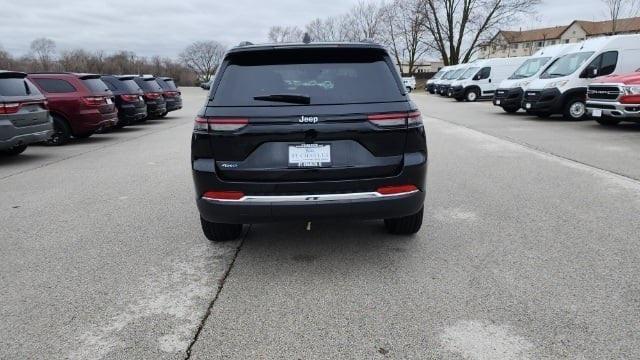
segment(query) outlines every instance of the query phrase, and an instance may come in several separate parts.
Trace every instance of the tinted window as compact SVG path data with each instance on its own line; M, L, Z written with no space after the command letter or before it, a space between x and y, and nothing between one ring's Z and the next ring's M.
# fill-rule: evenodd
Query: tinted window
M97 78L92 78L88 79L83 79L82 81L85 86L92 92L96 93L100 93L104 92L108 90L108 87L101 79Z
M45 92L54 93L71 93L76 91L75 87L67 81L58 79L34 79L33 81L37 83Z
M510 79L522 79L532 77L552 58L548 57L541 57L539 58L533 58L526 61L508 78Z
M176 91L178 90L177 87L172 79L163 80L159 79L158 78L158 82L163 89L165 90Z
M113 79L106 78L102 78L102 80L107 86L111 91L117 91L118 89L118 88Z
M308 96L311 104L335 104L402 101L406 99L399 87L394 73L387 63L383 52L370 50L328 49L291 50L280 50L258 54L254 53L236 54L225 69L214 97L214 102L228 106L262 106L272 104L282 105L287 103L256 100L253 97L282 94Z
M478 74L478 78L479 80L488 79L490 76L491 72L491 68L489 67L485 67L481 69Z
M30 83L27 79L21 78L0 78L0 96L20 96L37 95L41 95L37 88Z
M602 59L598 76L602 76L612 74L615 70L617 64L618 56L618 51L610 51L612 52L607 52L601 55Z
M160 92L164 91L162 89L155 79L156 78L151 78L147 79L139 79L136 81L143 90L147 92Z
M142 91L139 85L132 79L127 79L129 80L120 80L121 85L125 88L125 90L131 93L138 93Z

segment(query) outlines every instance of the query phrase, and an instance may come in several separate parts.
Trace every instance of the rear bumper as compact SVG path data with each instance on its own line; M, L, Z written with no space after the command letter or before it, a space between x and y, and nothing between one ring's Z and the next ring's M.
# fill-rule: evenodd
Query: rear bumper
M207 221L221 223L239 224L339 218L360 219L381 219L402 217L416 213L423 206L426 187L425 183L427 167L427 160L425 155L410 154L400 174L384 178L360 179L337 181L260 183L256 182L232 182L220 180L215 173L215 162L211 159L200 159L193 163L193 174L196 191L196 202L201 216ZM210 190L241 191L249 195L245 201L224 201L204 199L201 195ZM421 191L393 196L372 196L377 188L384 186L413 184Z
M166 102L162 101L164 102L147 102L147 114L150 116L155 116L163 114L167 111L167 107Z
M522 105L524 92L522 88L518 87L519 88L497 89L494 95L493 100L493 105L505 108L520 108Z
M0 140L0 150L4 150L21 145L25 145L45 141L49 139L53 132L51 122L32 126L18 127L14 127L8 120L6 125L4 121L0 121L0 133L3 139Z
M75 134L81 134L94 132L100 129L112 127L118 123L118 115L117 110L109 113L102 113L97 110L88 110L80 113L76 120L71 123L73 132Z
M587 102L587 112L591 117L598 118L593 116L594 110L598 109L602 111L602 117L635 122L640 122L640 104L622 104L618 102L604 101L590 101Z
M134 104L129 105L121 105L118 110L118 116L121 120L134 121L141 120L147 116L147 109L146 105L138 106Z
M181 98L167 98L166 101L166 111L168 112L175 111L181 109L182 109L183 106Z

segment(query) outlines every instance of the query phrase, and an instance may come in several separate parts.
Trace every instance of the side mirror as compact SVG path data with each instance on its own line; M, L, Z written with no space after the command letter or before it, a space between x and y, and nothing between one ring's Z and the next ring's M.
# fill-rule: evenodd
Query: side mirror
M594 66L588 66L584 71L581 77L586 78L593 78L597 77L598 72L598 68Z
M481 79L481 75L480 74L476 74L473 78L474 81L480 80Z
M591 71L591 77L593 77L594 78L598 76L599 70L598 68L592 68Z

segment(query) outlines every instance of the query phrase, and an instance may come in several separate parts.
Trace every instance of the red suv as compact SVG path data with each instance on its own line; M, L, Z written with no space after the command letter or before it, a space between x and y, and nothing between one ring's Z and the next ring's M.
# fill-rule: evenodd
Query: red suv
M113 95L99 75L91 74L63 73L33 73L28 76L47 98L54 125L54 134L49 143L56 145L61 145L67 142L71 136L78 138L87 138L100 129L111 127L116 124L118 120L116 107L113 100Z

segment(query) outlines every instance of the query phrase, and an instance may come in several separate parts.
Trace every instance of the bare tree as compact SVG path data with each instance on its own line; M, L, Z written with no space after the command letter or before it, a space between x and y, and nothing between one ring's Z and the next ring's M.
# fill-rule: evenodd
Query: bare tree
M491 35L502 26L513 24L515 20L524 15L533 12L541 2L540 0L422 0L425 15L427 31L429 35L425 43L441 56L446 65L456 64L469 61L477 50L479 44L490 40Z
M179 55L182 62L196 73L199 77L205 81L209 81L209 80L215 72L223 59L226 49L222 44L216 41L199 41L190 45Z
M31 51L40 65L43 71L47 71L51 70L53 62L53 57L55 53L56 46L54 41L50 39L46 38L39 38L32 41L30 46Z
M346 17L345 22L350 27L351 37L353 40L372 39L378 39L381 33L384 9L384 3L365 2L364 0L360 0L349 12Z
M611 34L613 35L617 33L618 29L618 22L620 18L635 16L640 12L640 0L601 0L603 4L607 7L607 11L609 18L611 21Z
M295 26L274 26L269 29L268 37L270 42L276 43L280 43L301 42L303 38L303 31L299 28Z
M382 41L386 44L401 70L403 62L408 65L408 73L412 75L414 73L416 65L429 49L426 45L424 39L426 32L426 13L422 10L422 0L395 0L384 7L383 14L383 22Z

